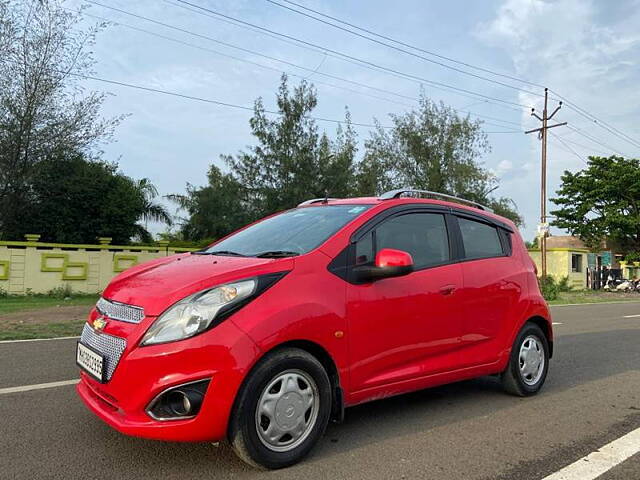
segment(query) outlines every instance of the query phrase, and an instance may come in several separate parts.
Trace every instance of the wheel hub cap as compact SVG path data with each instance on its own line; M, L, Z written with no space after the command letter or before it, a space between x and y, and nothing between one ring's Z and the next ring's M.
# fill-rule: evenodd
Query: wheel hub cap
M540 379L543 373L545 360L543 347L539 339L534 336L527 336L521 344L519 355L519 364L521 376L524 382L528 385L535 385Z
M307 437L315 425L319 408L319 398L318 389L314 381L307 373L300 370L288 370L275 376L266 386L259 399L256 412L256 425L258 436L263 444L272 450L281 452L290 450L301 444Z

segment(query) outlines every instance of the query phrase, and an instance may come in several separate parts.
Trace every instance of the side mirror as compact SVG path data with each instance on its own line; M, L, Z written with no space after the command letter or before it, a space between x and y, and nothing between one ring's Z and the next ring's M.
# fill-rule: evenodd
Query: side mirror
M373 281L382 279L407 275L414 270L414 266L412 256L408 253L404 251L387 248L383 248L377 254L375 260L375 266L363 266L354 268L354 272L357 280L362 282Z

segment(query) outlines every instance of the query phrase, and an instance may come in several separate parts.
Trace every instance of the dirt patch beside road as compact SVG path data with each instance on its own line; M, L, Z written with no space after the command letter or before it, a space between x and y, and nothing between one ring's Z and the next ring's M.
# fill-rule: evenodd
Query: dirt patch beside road
M65 306L51 307L28 311L21 311L0 315L0 340L7 340L41 338L48 338L79 335L88 313L91 309L91 305L78 305L74 306Z

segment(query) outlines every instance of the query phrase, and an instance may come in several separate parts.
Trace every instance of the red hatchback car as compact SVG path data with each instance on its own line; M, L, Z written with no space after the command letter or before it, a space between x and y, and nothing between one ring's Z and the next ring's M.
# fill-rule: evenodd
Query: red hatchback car
M537 394L545 380L554 345L549 310L539 291L535 268L513 223L471 202L440 194L405 189L393 191L376 198L315 199L241 229L201 251L162 258L129 269L113 279L90 314L77 347L77 363L81 368L80 397L95 414L124 434L171 441L214 441L228 439L243 460L268 469L289 466L304 457L321 437L330 419L341 420L346 406L482 375L499 374L507 392L523 396Z

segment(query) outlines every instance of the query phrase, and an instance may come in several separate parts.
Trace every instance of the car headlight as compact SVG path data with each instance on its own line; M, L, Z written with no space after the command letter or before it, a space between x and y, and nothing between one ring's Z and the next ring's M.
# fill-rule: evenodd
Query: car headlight
M258 280L254 278L226 284L194 294L174 304L158 317L143 337L140 345L148 345L171 342L188 338L202 332L208 328L221 310L227 310L253 295L258 285Z

